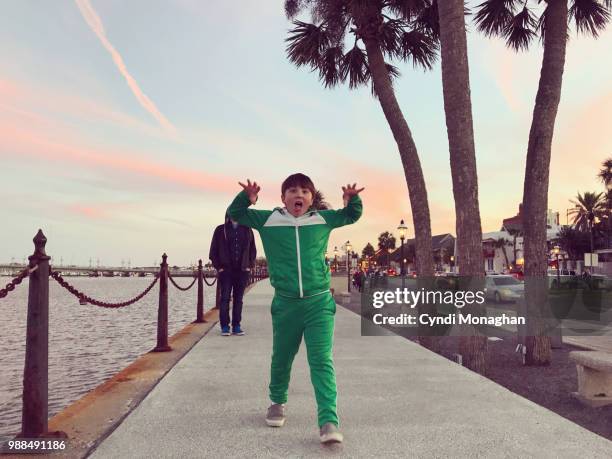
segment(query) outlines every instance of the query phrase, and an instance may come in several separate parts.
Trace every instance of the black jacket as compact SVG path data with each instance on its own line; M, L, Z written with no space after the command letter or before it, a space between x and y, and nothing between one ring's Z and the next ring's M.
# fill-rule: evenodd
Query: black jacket
M227 240L227 233L228 225L232 224L228 222L224 224L217 226L214 232L210 248L209 257L214 267L218 270L222 269L227 270L232 267L231 258L228 247ZM241 270L246 270L253 267L256 259L256 250L254 236L252 229L240 224L237 229L241 233L244 238L244 244L242 252L241 265Z

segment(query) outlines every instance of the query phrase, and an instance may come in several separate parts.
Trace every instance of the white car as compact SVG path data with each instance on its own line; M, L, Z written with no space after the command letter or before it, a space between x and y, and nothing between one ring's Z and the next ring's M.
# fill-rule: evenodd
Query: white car
M505 302L517 302L524 294L524 282L517 280L513 275L492 275L485 277L486 293L486 297L493 300L498 303Z

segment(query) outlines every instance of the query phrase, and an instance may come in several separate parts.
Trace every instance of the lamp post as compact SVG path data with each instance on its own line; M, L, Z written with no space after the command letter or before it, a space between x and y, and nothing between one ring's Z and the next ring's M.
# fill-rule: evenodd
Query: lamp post
M404 245L407 228L405 224L403 218L397 228L399 233L401 242L400 253L401 258L400 265L400 270L402 281L402 290L405 289L405 270L404 249Z
M450 258L451 266L450 266L451 268L451 272L454 272L454 257L455 259L454 255L451 255Z
M553 248L553 253L554 253L556 257L557 267L557 287L560 288L560 272L559 257L560 247L557 245L556 244Z
M337 272L338 268L338 262L337 258L338 254L338 249L336 245L334 248L334 272Z
M351 283L350 262L350 256L352 247L349 241L347 241L346 244L346 252L347 260L346 264L347 268L347 282L348 292L351 292Z

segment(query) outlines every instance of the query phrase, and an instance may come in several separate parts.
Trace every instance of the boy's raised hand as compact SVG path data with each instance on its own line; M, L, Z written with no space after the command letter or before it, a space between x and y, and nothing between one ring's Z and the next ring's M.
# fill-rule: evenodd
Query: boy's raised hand
M357 190L357 186L355 182L352 186L348 183L346 187L344 185L342 188L343 194L343 198L344 206L346 207L348 203L352 196L358 195L358 194L366 188L363 187Z
M261 187L257 185L257 184L254 180L253 184L248 178L247 180L247 184L241 183L243 182L238 182L240 186L242 186L244 190L247 194L252 204L255 204L258 198L258 192L260 191Z

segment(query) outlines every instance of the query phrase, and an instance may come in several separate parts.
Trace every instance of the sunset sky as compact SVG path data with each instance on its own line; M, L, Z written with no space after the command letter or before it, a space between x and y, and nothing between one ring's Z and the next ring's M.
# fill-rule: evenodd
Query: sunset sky
M280 206L280 184L287 175L300 171L310 176L335 208L341 205L341 186L351 181L363 185L364 215L358 224L332 232L329 250L349 239L358 251L387 229L393 231L404 217L413 237L407 189L397 149L378 103L367 89L351 91L346 87L324 90L316 75L294 67L286 58L284 41L290 24L284 16L282 1L120 0L59 0L51 2L12 0L3 3L0 25L0 191L2 198L0 262L20 261L33 252L32 237L40 227L48 237L47 251L56 262L87 264L90 258L109 266L130 260L133 266L158 263L161 253L168 252L170 264L188 264L202 257L206 262L212 231L223 219L224 211L239 188L237 182L250 177L263 186L257 208ZM483 231L499 230L502 219L515 214L522 196L526 148L541 59L541 47L536 43L531 52L516 55L499 40L489 40L469 27L470 72ZM552 152L549 207L561 213L561 223L577 192L602 190L595 176L602 161L612 155L612 33L610 29L597 40L572 33L568 47L562 95ZM430 73L400 64L402 75L395 84L397 96L414 136L421 157L429 194L433 233L456 232L439 64Z

